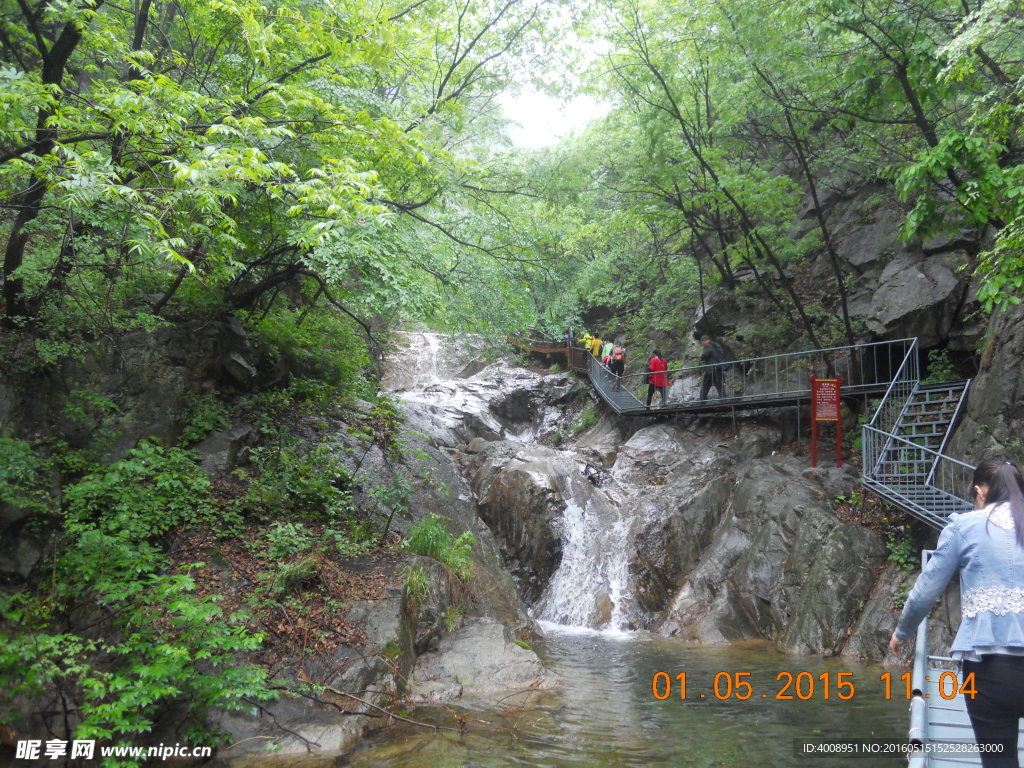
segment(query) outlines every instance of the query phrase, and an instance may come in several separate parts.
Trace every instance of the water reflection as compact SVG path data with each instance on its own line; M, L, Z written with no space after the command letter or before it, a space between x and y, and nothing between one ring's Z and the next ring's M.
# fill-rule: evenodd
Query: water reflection
M558 694L533 694L529 704L505 713L444 710L418 711L417 716L437 724L458 725L457 715L470 718L465 735L427 733L420 729L397 728L378 735L338 764L358 768L501 768L512 766L619 768L662 766L697 768L763 768L780 766L874 768L906 765L900 757L840 758L797 757L793 741L814 738L855 738L899 742L905 739L907 702L884 699L880 667L785 653L765 643L710 649L643 635L612 635L594 632L551 632L538 652L565 682ZM816 682L815 694L809 700L776 700L786 681L785 673L809 672ZM752 697L715 699L713 681L717 673L727 673L719 681L719 695L727 695L729 681L750 682ZM672 681L671 696L662 702L652 695L651 680L657 672L665 672ZM834 684L840 671L856 687L851 700L837 699ZM679 700L676 674L686 672L687 699ZM824 697L822 674L831 682L828 701ZM809 691L807 675L801 678L803 695Z

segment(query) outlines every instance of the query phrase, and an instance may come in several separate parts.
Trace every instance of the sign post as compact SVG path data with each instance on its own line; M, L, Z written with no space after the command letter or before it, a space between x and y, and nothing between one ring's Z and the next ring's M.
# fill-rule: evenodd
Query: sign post
M817 450L818 422L834 422L836 429L836 467L842 466L841 389L842 378L838 376L834 378L818 378L811 375L811 420L812 424L811 449L812 467L817 467Z

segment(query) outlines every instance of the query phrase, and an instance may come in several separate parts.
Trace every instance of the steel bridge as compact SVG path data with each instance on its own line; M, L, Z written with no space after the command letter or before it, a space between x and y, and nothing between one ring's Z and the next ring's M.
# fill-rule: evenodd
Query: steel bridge
M528 353L542 355L552 362L564 360L570 368L586 374L603 402L619 415L642 416L685 413L698 415L802 405L810 401L810 376L842 376L842 397L874 398L878 401L870 421L861 427L863 483L866 489L936 529L942 529L949 515L970 510L969 489L974 467L943 453L966 404L971 381L921 382L919 366L920 352L915 338L744 359L727 364L681 367L668 371L677 396L663 407L646 408L646 371L630 370L620 377L613 374L585 349L562 343L517 339L512 342ZM918 749L909 755L909 768L963 768L982 765L978 753L934 750L953 744L950 750L975 743L962 694L950 691L949 658L927 655L927 620L918 629L912 679L910 743ZM717 367L722 370L723 392L713 399L700 400L701 383Z

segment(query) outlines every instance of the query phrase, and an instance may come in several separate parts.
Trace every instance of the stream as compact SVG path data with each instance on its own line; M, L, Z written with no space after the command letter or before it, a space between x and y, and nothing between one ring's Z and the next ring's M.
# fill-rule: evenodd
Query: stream
M847 764L847 759L797 757L794 745L808 738L852 738L896 742L905 741L907 701L885 700L879 665L857 665L805 655L787 654L766 643L723 647L702 647L640 633L585 632L547 626L543 646L536 648L548 666L563 679L563 691L540 695L523 707L504 713L458 711L457 715L485 722L469 722L467 734L431 733L412 727L393 728L367 740L360 749L338 764L358 768L504 768L510 766L633 768L656 766L698 768L764 768L786 766L814 768ZM794 676L806 671L818 681L814 697L807 700L775 698L784 684L776 676L788 672ZM652 679L657 672L687 673L687 700L679 701L674 679L670 698L659 700L652 694ZM849 673L855 688L851 699L822 698L821 674L834 681L839 672ZM754 693L746 701L727 694L729 680L746 671ZM851 768L894 768L906 762L898 756L854 759ZM417 710L416 716L433 723L458 727L452 709ZM718 695L715 699L713 680L720 672Z
M806 739L867 739L900 744L905 741L908 704L903 698L888 699L880 674L897 669L784 651L766 641L745 641L724 645L702 645L635 629L646 625L630 572L629 552L633 552L642 526L661 513L630 481L648 462L642 440L597 483L582 470L593 457L533 445L557 428L558 411L547 403L510 407L500 392L537 374L507 366L465 367L465 354L444 361L439 354L450 347L431 334L410 335L410 348L420 352L400 357L391 385L405 404L411 427L450 447L484 439L522 447L521 466L550 479L565 506L554 526L562 543L558 565L529 610L545 633L533 649L562 682L559 689L517 697L500 710L473 710L451 705L417 708L415 718L464 732L432 731L410 726L392 727L372 736L336 764L358 768L502 768L506 766L583 766L618 768L669 766L741 768L844 765L842 757L803 757L795 750ZM900 756L858 757L856 768L905 765ZM681 700L679 673L685 673L686 697ZM532 414L532 420L512 417L515 410ZM643 439L656 442L657 433Z

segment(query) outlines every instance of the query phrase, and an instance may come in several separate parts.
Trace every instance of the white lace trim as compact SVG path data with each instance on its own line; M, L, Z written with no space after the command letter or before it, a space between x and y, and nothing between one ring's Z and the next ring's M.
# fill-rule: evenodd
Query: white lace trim
M1001 586L1000 587L973 589L964 593L961 599L961 609L964 616L974 618L978 613L987 611L999 616L1012 612L1024 613L1024 589Z
M1010 531L1014 531L1014 524L1011 510L1009 504L1000 504L994 508L989 516L989 521L993 524L1005 530Z
M1014 531L1014 525L1011 509L1009 503L1000 503L993 508L987 507L966 514L985 515L990 522L1000 528L1007 531Z

